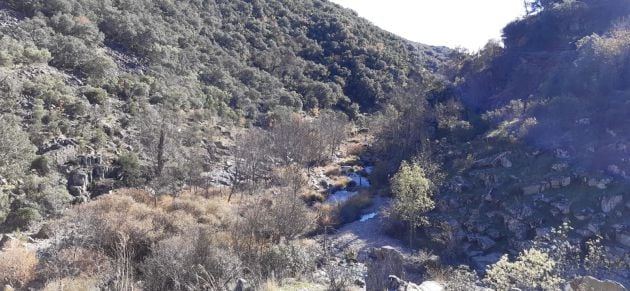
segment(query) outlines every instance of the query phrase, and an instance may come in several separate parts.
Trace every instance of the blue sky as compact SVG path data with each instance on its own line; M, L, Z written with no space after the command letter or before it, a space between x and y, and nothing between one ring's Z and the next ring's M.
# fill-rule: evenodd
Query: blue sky
M522 0L330 0L355 11L361 16L369 20L380 27L410 40L432 45L443 45L451 47L463 47L473 51L477 50L482 47L491 39L500 39L502 28L511 21L526 14Z

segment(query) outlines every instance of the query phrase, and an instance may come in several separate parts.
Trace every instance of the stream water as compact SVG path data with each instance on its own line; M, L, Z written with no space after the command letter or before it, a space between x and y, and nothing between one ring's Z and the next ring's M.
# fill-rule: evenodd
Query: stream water
M349 172L346 176L352 180L345 188L337 190L330 195L329 196L325 203L334 205L343 203L359 193L358 190L362 188L370 188L371 184L368 177L373 171L373 166L365 166L361 172L353 171L349 171L352 169L347 166L341 166L341 172ZM376 212L372 212L362 215L359 220L361 222L365 222L374 218L379 214Z

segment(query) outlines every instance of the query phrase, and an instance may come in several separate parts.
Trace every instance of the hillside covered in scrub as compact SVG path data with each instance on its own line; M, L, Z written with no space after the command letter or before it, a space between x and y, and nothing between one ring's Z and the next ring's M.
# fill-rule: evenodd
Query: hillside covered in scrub
M2 1L0 54L3 119L7 125L2 138L13 137L19 145L5 162L0 175L12 186L18 177L22 186L39 189L29 197L18 198L5 192L0 199L2 222L12 210L43 217L70 201L66 189L77 197L103 193L122 186L141 186L161 175L157 169L158 128L165 124L174 125L167 133L178 131L177 144L162 144L165 154L178 154L196 162L195 167L207 169L213 164L208 159L217 157L215 142L221 133L215 126L267 126L282 112L301 111L338 110L352 117L383 108L390 99L426 90L434 77L433 73L445 61L448 50L413 44L379 29L349 11L324 1L115 1L21 1ZM174 157L163 157L160 168L178 168Z
M577 290L624 290L630 281L630 129L630 3L626 0L527 0L528 14L504 27L501 41L491 41L478 53L414 43L380 29L353 12L324 0L0 0L0 284L19 290Z

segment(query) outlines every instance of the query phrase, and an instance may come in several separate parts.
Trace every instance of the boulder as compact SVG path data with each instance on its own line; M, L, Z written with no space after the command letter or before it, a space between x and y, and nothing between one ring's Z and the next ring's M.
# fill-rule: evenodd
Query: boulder
M418 285L418 290L423 291L440 291L445 290L444 286L439 283L435 281L424 281L419 287Z
M7 284L7 285L4 286L3 291L13 291L15 290L12 286Z
M474 241L481 249L485 251L491 248L496 245L496 242L490 238L486 236L482 236L478 235L477 236L473 236L469 238L469 241Z
M500 165L506 168L508 168L512 167L512 162L506 157L511 153L509 152L504 152L496 156L486 158L475 161L472 166L475 168L491 168L496 167Z
M615 209L623 200L623 196L619 195L616 195L612 196L602 197L601 206L602 210L604 213L608 213Z
M602 281L590 276L577 278L570 282L564 289L564 291L628 291L625 287L618 282L606 280Z
M523 187L522 190L523 194L526 195L532 195L537 194L541 192L541 186L537 184L536 185L532 185Z

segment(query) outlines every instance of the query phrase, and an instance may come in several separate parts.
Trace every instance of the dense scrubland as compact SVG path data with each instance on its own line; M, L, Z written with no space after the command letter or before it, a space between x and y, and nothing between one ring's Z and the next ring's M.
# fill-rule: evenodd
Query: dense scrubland
M448 290L470 290L481 287L503 290L558 290L577 277L589 275L626 284L630 281L630 198L628 194L628 120L630 89L630 5L624 0L526 1L530 13L504 28L502 42L492 41L477 53L415 44L379 29L352 12L325 1L254 0L250 1L171 1L9 0L0 2L0 266L0 282L16 289L71 290L249 290L332 290L417 288L410 282L436 281ZM372 236L398 240L397 250L332 246L336 229L357 223L374 223ZM341 193L350 197L331 204L330 198Z

